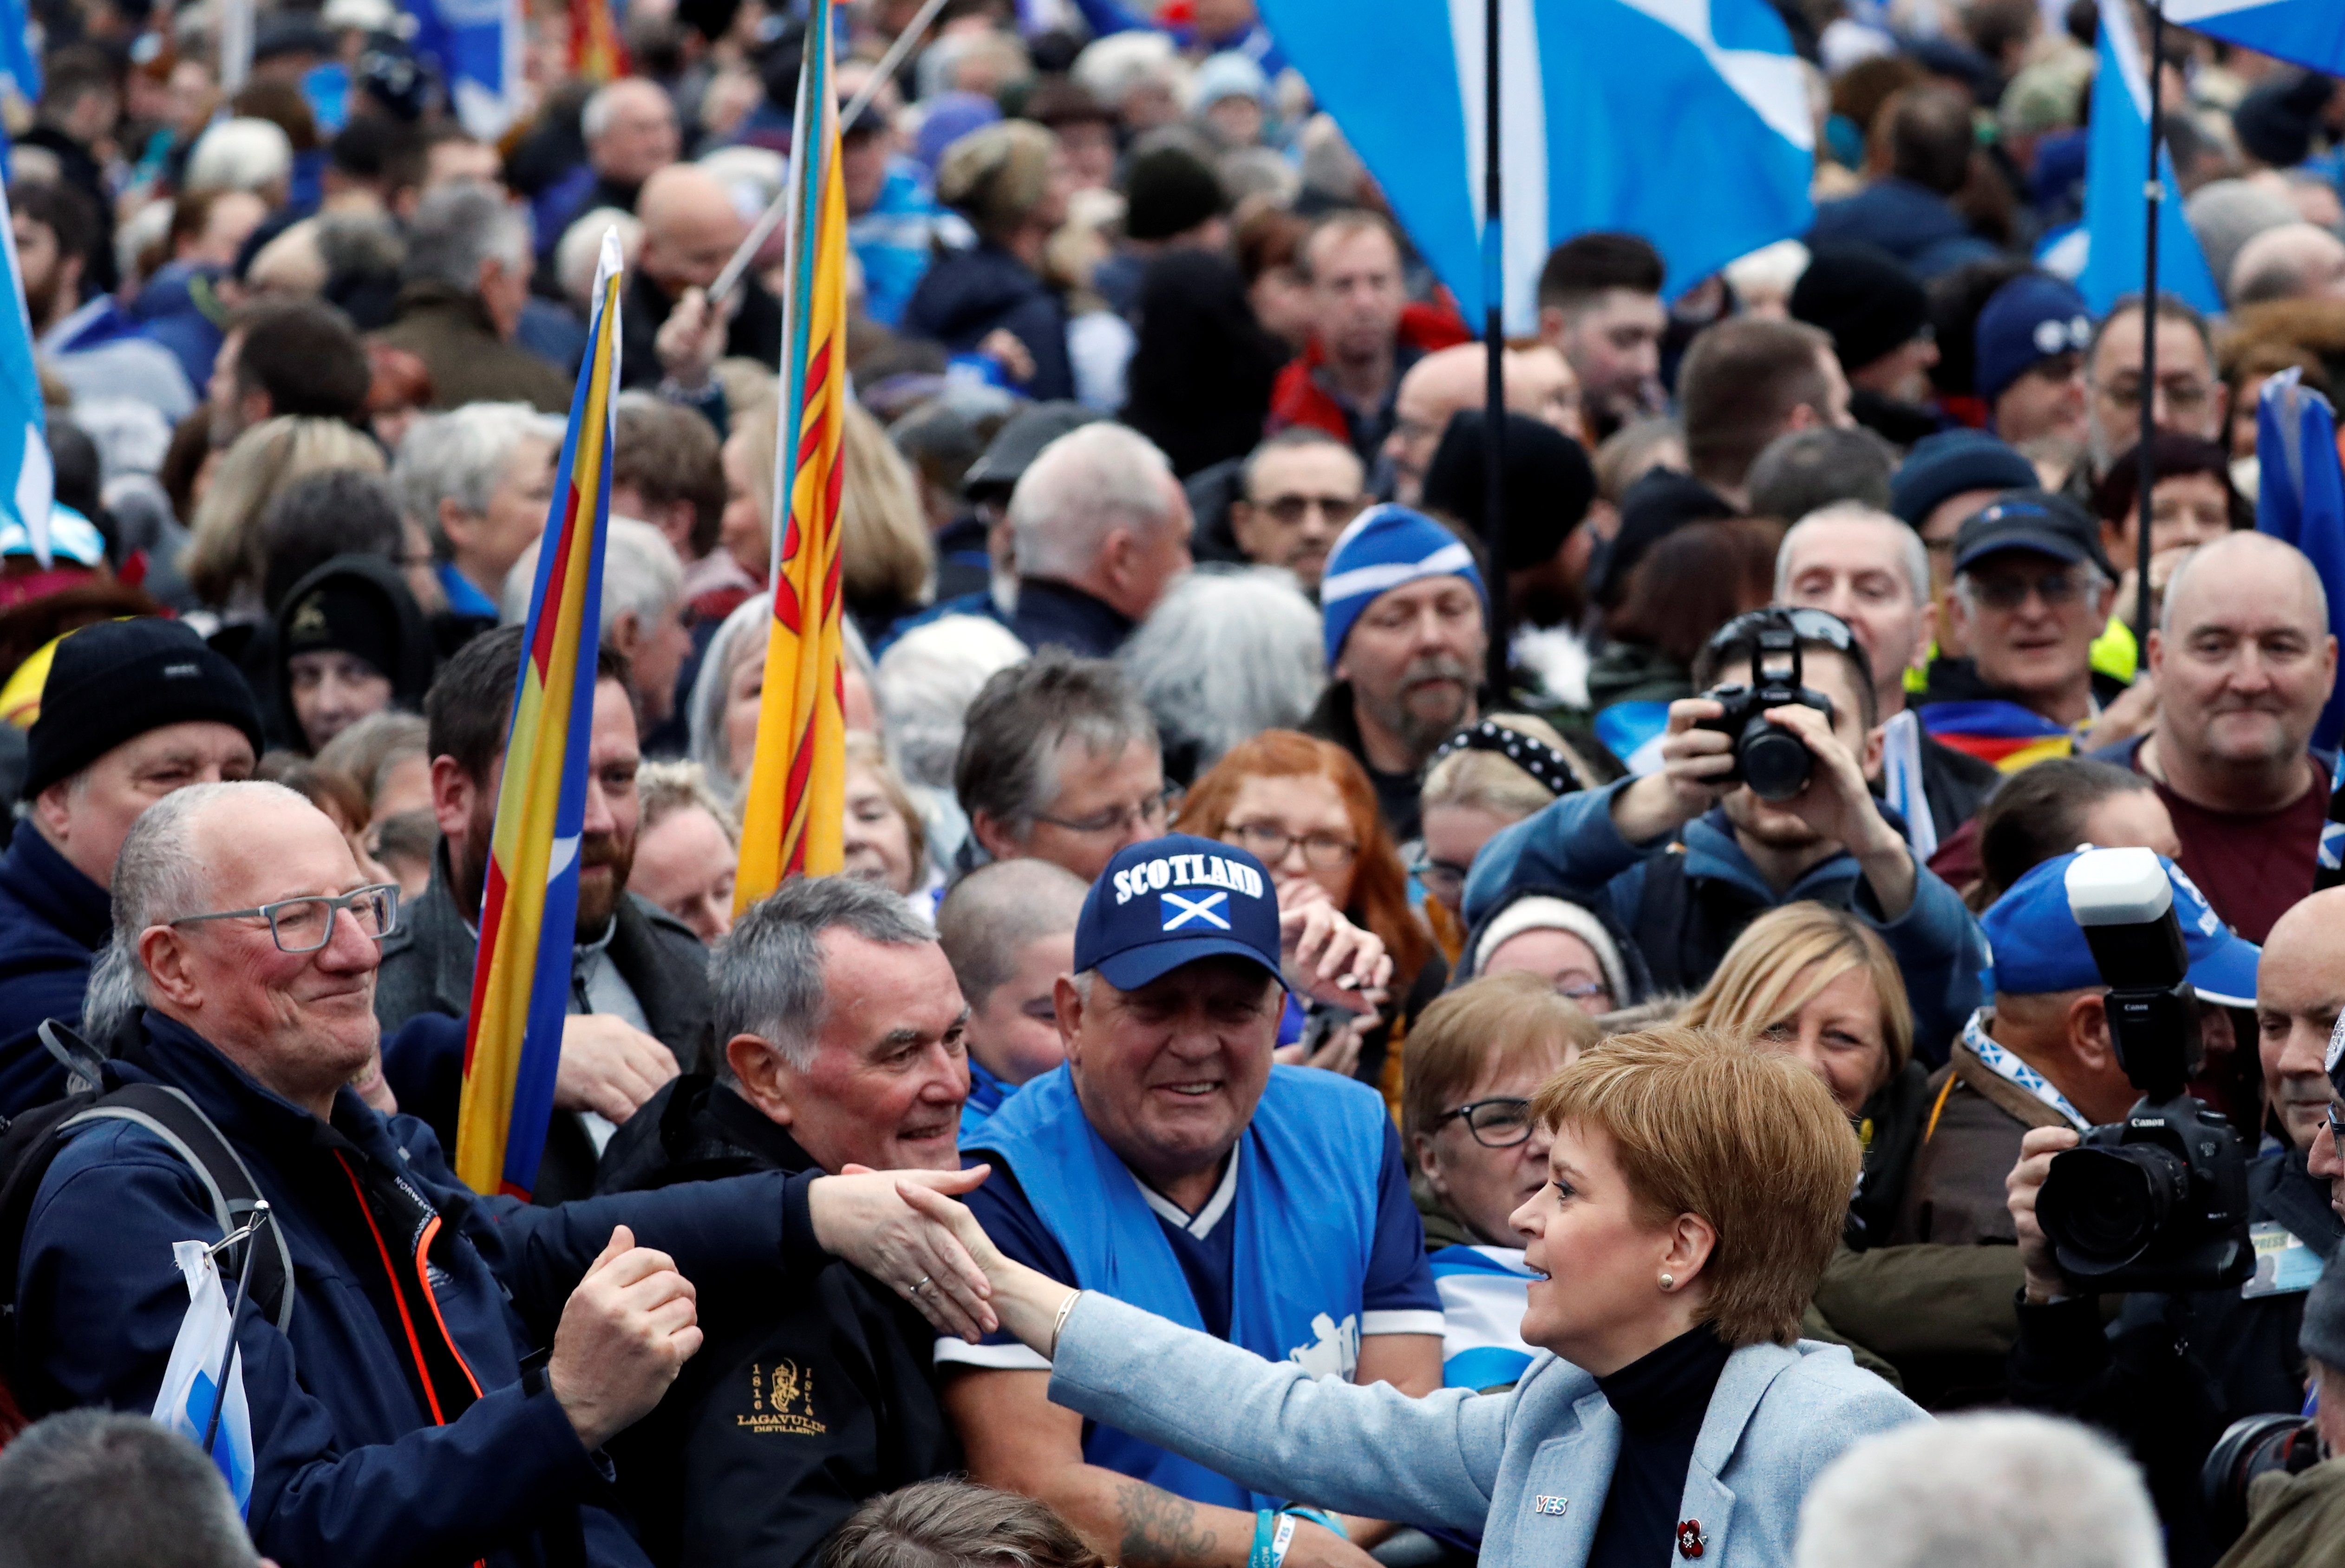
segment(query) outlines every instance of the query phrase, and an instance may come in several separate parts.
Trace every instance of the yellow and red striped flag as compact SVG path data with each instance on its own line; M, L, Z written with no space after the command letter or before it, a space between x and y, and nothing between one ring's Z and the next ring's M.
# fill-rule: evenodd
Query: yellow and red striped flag
M743 804L743 837L736 886L736 913L764 897L789 875L833 875L843 868L845 731L840 689L842 610L838 531L842 476L841 444L847 397L845 328L847 219L839 162L839 122L831 78L832 0L811 0L794 128L775 496L772 612L755 753Z
M572 75L584 80L602 84L629 74L631 66L614 12L614 0L569 0L568 67Z
M588 355L576 384L555 494L538 558L496 808L472 994L454 1161L458 1177L477 1191L528 1195L536 1179L550 1121L572 973L610 483L614 403L620 378L622 257L615 231L602 242Z

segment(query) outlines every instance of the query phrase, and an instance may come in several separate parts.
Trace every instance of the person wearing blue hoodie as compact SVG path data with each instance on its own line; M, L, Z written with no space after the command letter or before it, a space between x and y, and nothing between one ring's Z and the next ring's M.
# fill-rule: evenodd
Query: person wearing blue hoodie
M1805 610L1753 612L1721 627L1695 664L1699 695L1671 703L1660 771L1569 796L1493 836L1477 858L1466 889L1465 916L1476 924L1523 885L1544 885L1592 903L1627 929L1646 957L1657 989L1692 989L1709 976L1741 929L1764 910L1808 898L1850 909L1881 934L1903 973L1915 1013L1916 1056L1935 1065L1980 999L1979 975L1989 956L1976 923L1954 890L1913 857L1901 827L1873 795L1867 779L1879 771L1883 747L1868 659L1848 625L1824 611ZM1768 803L1735 774L1734 738L1703 723L1721 717L1721 689L1751 682L1761 632L1788 631L1797 639L1806 695L1824 700L1824 709L1791 703L1765 710L1766 722L1793 734L1811 754L1812 781L1789 799Z

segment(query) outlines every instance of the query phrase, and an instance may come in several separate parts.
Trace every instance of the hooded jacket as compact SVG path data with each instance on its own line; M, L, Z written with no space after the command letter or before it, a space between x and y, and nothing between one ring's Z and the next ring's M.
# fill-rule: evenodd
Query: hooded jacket
M431 1129L409 1116L381 1117L344 1088L328 1123L263 1087L190 1028L149 1012L107 1073L108 1083L157 1082L182 1090L215 1124L257 1182L290 1250L296 1292L286 1328L248 1312L238 1335L255 1462L249 1523L259 1552L281 1562L350 1568L484 1562L493 1568L643 1563L643 1553L603 1509L613 1501L609 1461L584 1448L532 1352L551 1344L565 1301L619 1223L670 1256L707 1300L728 1290L756 1296L821 1267L806 1200L809 1179L768 1175L672 1192L601 1199L547 1211L472 1192L454 1178ZM147 1126L108 1119L71 1133L38 1187L24 1236L18 1296L20 1360L38 1406L151 1407L188 1302L173 1244L218 1234L212 1208L193 1171ZM385 1216L411 1219L420 1265L384 1245Z
M296 744L306 745L303 729L295 710L288 668L288 634L293 617L310 592L330 582L341 582L376 600L399 637L394 668L379 672L392 682L391 707L407 712L420 712L436 668L434 640L429 624L397 567L379 556L351 553L334 557L299 580L285 594L275 618L272 678L276 688L274 723Z
M1475 926L1525 887L1557 886L1568 897L1604 909L1642 948L1657 987L1690 988L1708 976L1745 925L1768 909L1807 899L1849 909L1883 936L1904 976L1915 1016L1915 1057L1934 1064L1944 1060L1950 1043L1980 999L1979 974L1988 960L1985 940L1954 890L1918 864L1914 894L1909 907L1894 921L1884 916L1854 857L1842 850L1809 869L1787 889L1774 890L1743 852L1722 809L1715 808L1665 838L1637 845L1622 837L1610 814L1614 796L1632 781L1623 780L1598 791L1576 793L1493 836L1478 855L1467 885L1464 910ZM1655 905L1647 903L1648 884L1657 876L1682 878L1685 897L1669 930L1655 932Z
M969 352L994 329L1007 329L1019 339L1034 362L1034 377L1015 389L1037 400L1067 400L1076 394L1067 340L1067 313L1062 298L1015 254L988 240L937 259L906 303L898 329L906 335L932 339L955 354Z
M0 1117L14 1118L66 1093L66 1069L44 1048L36 1031L46 1018L77 1026L92 963L111 933L110 895L72 865L30 821L20 824L0 865Z
M627 1516L655 1564L757 1563L766 1568L806 1568L865 1498L959 1470L962 1454L930 1384L934 1331L904 1300L851 1265L837 1261L755 1300L700 1298L704 1344L655 1411L611 1445ZM598 1193L646 1191L759 1172L819 1174L814 1160L787 1133L729 1087L699 1074L671 1081L613 1138L597 1179Z

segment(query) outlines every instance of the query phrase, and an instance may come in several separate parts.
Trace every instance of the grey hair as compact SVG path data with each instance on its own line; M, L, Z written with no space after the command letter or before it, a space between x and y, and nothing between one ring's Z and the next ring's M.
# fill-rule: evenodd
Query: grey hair
M877 690L885 706L888 736L906 782L950 793L968 708L992 673L1026 659L1028 651L1013 633L991 617L962 614L944 616L905 632L878 660Z
M1117 660L1148 704L1168 751L1193 747L1193 769L1201 774L1235 744L1265 730L1299 728L1326 687L1321 617L1290 572L1276 567L1207 568L1188 574L1172 587L1118 652Z
M442 501L453 501L465 513L483 513L515 449L527 438L562 440L565 422L522 402L476 402L416 420L401 440L391 473L392 488L403 512L425 530L442 558L450 551L439 512Z
M402 282L437 282L471 293L478 287L482 263L494 259L510 275L528 270L532 254L532 234L527 217L483 183L458 181L436 188L422 197L410 222L406 254L401 271Z
M189 192L231 189L256 193L278 180L290 177L294 154L287 133L272 121L252 116L238 116L217 122L202 133L191 150L181 187Z
M591 306L593 281L599 264L601 241L606 230L616 229L624 256L631 269L639 255L643 233L643 222L633 214L620 208L605 207L594 209L570 223L556 243L553 258L555 279L564 299Z
M97 1042L109 1037L131 1012L147 1002L146 975L137 954L138 938L148 928L202 910L209 871L190 851L193 820L208 806L230 797L255 802L274 798L310 806L304 796L279 784L249 780L197 784L172 792L142 813L126 837L115 865L111 885L112 926L109 941L94 966L83 1005L84 1034Z
M955 884L937 907L937 933L966 1002L973 1008L982 1007L994 992L1013 976L1023 950L1038 939L1072 932L1090 887L1081 878L1053 863L1033 858L1021 858L981 865Z
M823 1553L822 1568L1103 1568L1102 1558L1046 1503L957 1478L922 1481L867 1501L836 1533Z
M685 705L688 732L686 756L703 766L708 786L729 804L736 805L745 781L731 770L725 725L726 693L734 672L745 658L763 655L772 611L771 593L759 593L745 601L727 615L710 640ZM845 666L858 673L871 689L884 727L888 714L867 644L851 619L842 622L842 647Z
M639 77L620 77L599 88L587 98L581 111L580 123L582 139L589 144L600 139L608 132L616 115L621 97L634 92L640 86L649 86L665 99L668 97L665 91ZM668 99L672 117L674 101Z
M2314 622L2324 636L2330 624L2328 594L2319 571L2300 550L2276 536L2248 530L2195 547L2183 556L2168 577L2159 606L2157 629L2162 639L2172 636L2173 606L2179 598L2182 584L2202 555L2209 550L2228 544L2234 539L2262 540L2286 552L2297 567L2301 582L2309 588L2314 603ZM2261 544L2243 547L2250 549L2265 548Z
M6 1543L5 1562L55 1568L249 1568L260 1562L232 1495L219 1472L192 1442L144 1415L80 1408L51 1415L17 1434L0 1455L0 1540Z
M1795 1568L1927 1568L1957 1562L1968 1568L2160 1568L2165 1560L2157 1516L2137 1470L2113 1444L2079 1424L2029 1413L1981 1412L1908 1424L1856 1442L1822 1472L1801 1504Z
M606 641L622 614L635 614L640 631L647 631L681 595L684 567L672 544L655 526L633 518L611 516L606 529L599 633ZM542 540L530 542L509 572L500 592L500 623L518 624L525 621L536 571Z
M1059 752L1068 743L1077 743L1095 755L1118 755L1137 742L1158 747L1157 729L1148 706L1120 666L1111 661L1080 658L1054 646L991 676L970 706L954 771L954 790L959 803L972 820L983 812L1014 837L1022 838L1059 795Z
M1143 532L1169 525L1173 518L1172 469L1166 455L1145 437L1125 426L1101 420L1072 430L1045 446L1018 481L1008 507L1020 572L1022 576L1069 579L1080 577L1093 565L1112 533L1121 528Z
M841 927L868 941L896 946L934 942L936 933L912 914L901 897L881 884L842 875L792 878L745 913L716 947L708 966L716 1037L722 1043L746 1033L772 1044L792 1068L802 1073L812 1067L824 1019L826 990L819 936L827 930ZM730 1082L730 1065L719 1065L719 1076Z
M1894 515L1861 501L1838 501L1819 509L1800 519L1784 535L1777 554L1774 597L1780 602L1788 602L1793 558L1802 535L1812 524L1839 521L1866 521L1894 530L1900 537L1900 555L1914 602L1918 605L1929 603L1932 582L1926 546L1917 531Z

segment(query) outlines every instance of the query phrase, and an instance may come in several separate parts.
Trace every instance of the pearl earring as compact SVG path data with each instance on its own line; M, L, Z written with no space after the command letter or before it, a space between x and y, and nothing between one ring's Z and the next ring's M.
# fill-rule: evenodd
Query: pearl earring
M1659 1278L1660 1288L1666 1292L1673 1290L1675 1284L1673 1275L1663 1271Z

